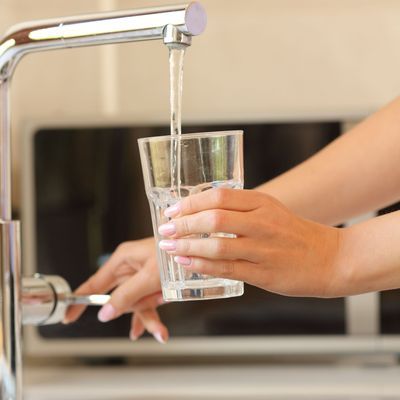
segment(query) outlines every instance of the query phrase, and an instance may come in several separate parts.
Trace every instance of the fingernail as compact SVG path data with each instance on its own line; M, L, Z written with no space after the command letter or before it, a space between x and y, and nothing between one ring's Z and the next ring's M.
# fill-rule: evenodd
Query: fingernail
M167 217L171 217L175 216L179 214L181 208L180 206L180 202L179 202L175 204L174 205L169 207L164 211L164 215Z
M139 338L138 337L134 335L133 331L131 331L129 336L131 341L135 341Z
M182 256L175 256L174 259L175 262L181 265L185 265L186 266L190 265L192 261L191 258Z
M165 302L164 298L162 297L164 296L159 296L157 299L157 304L159 305L163 305Z
M157 332L153 334L154 338L161 344L165 344L166 342L163 338L160 332Z
M69 319L65 318L64 318L62 322L62 324L67 325L71 323L71 321Z
M100 322L107 322L115 317L116 313L116 311L114 307L110 304L108 303L103 306L98 313L98 318Z
M168 236L172 235L176 233L176 228L175 224L170 222L171 223L162 224L164 225L159 226L158 230L159 234L164 236Z
M176 250L176 241L172 240L161 240L159 243L159 245L160 249L168 251L171 251Z

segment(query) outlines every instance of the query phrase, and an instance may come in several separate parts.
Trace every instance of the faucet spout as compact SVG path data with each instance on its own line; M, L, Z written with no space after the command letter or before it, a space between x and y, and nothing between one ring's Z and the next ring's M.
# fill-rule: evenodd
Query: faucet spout
M48 50L147 40L162 39L167 46L190 45L192 36L202 34L206 25L206 14L202 6L197 1L183 5L97 14L28 22L17 25L10 29L0 41L0 292L0 334L1 338L0 371L2 375L0 393L1 400L22 400L22 368L20 331L22 322L21 311L21 298L29 294L47 293L45 283L36 281L37 277L25 282L25 290L21 291L20 262L20 236L19 221L12 221L11 180L11 136L9 87L14 70L23 56L32 52L39 52ZM29 322L41 320L44 313L55 303L48 300L46 296L41 298L40 307L30 305L25 308L24 320ZM59 320L59 314L54 316L51 308L47 322ZM72 299L76 301L99 302L92 299ZM61 312L66 303L64 300L59 302ZM31 318L27 317L26 312L31 312Z
M164 38L164 30L167 25L173 26L180 32L179 38L185 43L192 36L198 35L204 31L207 21L206 14L200 3L194 2L184 5L144 9L129 11L115 12L37 21L18 24L8 31L0 43L0 79L9 76L20 57L27 53L54 49L99 45L101 44L160 39Z

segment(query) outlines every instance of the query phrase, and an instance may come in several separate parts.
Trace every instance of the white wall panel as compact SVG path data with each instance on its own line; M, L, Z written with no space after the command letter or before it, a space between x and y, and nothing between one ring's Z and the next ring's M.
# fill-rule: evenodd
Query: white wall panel
M364 0L251 0L246 2L239 0L203 0L209 16L209 23L205 34L195 39L192 47L188 52L185 71L184 120L268 120L272 119L345 118L363 115L377 108L397 95L400 87L400 49L400 25L397 20L400 13L400 2L391 0L370 1ZM165 114L165 99L160 95L165 93L164 60L160 52L149 46L141 53L138 49L123 52L120 78L127 88L122 94L121 112L147 119L158 118L161 111ZM151 107L143 101L152 93ZM125 0L119 3L125 6L133 2ZM144 5L149 2L136 1L135 4Z
M184 120L250 120L328 118L340 118L363 115L375 109L397 95L400 84L400 52L397 47L400 40L400 25L397 17L400 13L400 2L395 0L339 0L334 2L325 0L203 0L209 16L209 24L205 34L195 39L186 57L184 104ZM68 115L101 112L99 95L102 77L97 63L98 49L80 49L30 57L20 67L14 87L14 98L24 115L16 115L17 123L25 116L62 113ZM157 43L119 44L115 53L121 67L118 76L118 109L121 115L144 120L162 119L168 121L168 105L167 58L165 49ZM15 11L8 23L19 20L95 11L104 1L67 2L38 0L33 8L29 0L8 0L0 6L0 10L12 6ZM119 9L143 6L169 4L167 0L113 0Z

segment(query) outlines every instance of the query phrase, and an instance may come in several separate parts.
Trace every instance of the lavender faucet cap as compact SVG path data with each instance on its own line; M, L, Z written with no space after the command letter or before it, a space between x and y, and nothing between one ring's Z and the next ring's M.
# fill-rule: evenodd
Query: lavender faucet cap
M186 25L188 32L192 35L198 35L202 33L205 29L207 22L207 15L202 5L198 2L192 2L188 7L186 11Z

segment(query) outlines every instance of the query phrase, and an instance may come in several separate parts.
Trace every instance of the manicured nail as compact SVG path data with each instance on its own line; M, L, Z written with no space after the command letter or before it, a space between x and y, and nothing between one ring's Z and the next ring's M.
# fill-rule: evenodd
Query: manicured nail
M176 233L176 227L174 223L170 222L159 226L158 231L160 235L166 236L170 236Z
M187 266L191 264L192 261L191 258L182 256L175 256L174 259L175 262L181 265Z
M172 240L161 240L159 243L159 245L160 249L168 251L171 251L176 250L176 241Z
M174 204L174 205L169 207L164 211L164 215L167 217L173 217L179 214L179 213L181 209L179 201L178 203Z
M65 317L62 322L62 324L67 325L71 323L71 321Z
M160 332L155 332L153 335L156 340L161 344L165 344L166 342L162 336Z
M111 304L107 303L102 307L98 313L98 318L100 322L107 322L114 318L116 314L116 310L115 309Z
M162 295L157 298L157 303L158 305L162 305L165 304L165 301Z
M133 331L131 331L129 336L131 341L135 341L139 338L138 337L134 335Z

